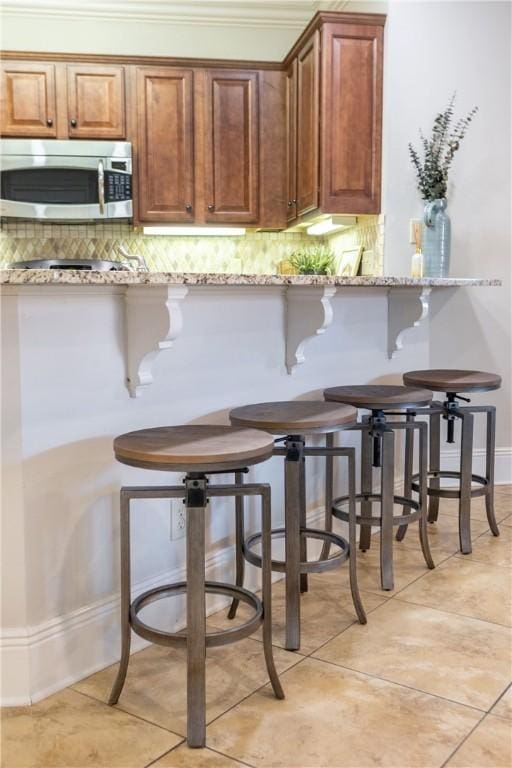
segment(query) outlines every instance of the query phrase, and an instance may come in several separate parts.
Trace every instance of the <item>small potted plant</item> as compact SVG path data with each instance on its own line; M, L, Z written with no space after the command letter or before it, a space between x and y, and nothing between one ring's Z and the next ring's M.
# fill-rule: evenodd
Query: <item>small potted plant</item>
M435 117L431 137L427 139L420 130L423 158L410 142L409 153L416 172L418 189L425 204L423 220L422 250L423 254L423 275L433 277L447 277L449 273L451 227L449 218L446 212L448 175L454 157L478 108L473 108L465 117L458 119L453 125L455 93L445 110Z
M301 248L295 251L289 258L289 262L295 273L307 275L332 275L335 271L335 256L331 249L324 245L315 245Z

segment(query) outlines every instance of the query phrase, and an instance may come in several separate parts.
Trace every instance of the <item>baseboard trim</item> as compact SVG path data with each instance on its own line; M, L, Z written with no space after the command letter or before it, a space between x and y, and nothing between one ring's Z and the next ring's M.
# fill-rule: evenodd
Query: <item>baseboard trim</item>
M113 595L69 613L32 627L5 628L0 638L0 659L2 674L2 689L0 699L0 706L26 706L37 702L117 662L120 654L119 613L119 595ZM231 545L208 556L206 562L206 577L218 581L229 581L232 577L235 559L234 546ZM132 591L134 597L143 592L162 584L185 580L187 571L183 567L163 573L135 584ZM214 613L228 604L229 598L219 596L209 603L208 613ZM258 571L249 567L247 571L246 588L257 589ZM324 508L316 508L308 514L308 524L314 524L323 521ZM150 644L132 633L132 652L136 652ZM170 631L178 631L185 626L184 615L176 615ZM272 575L275 582L284 576L276 573Z
M114 595L33 627L23 628L12 628L3 630L0 643L2 682L1 706L21 706L34 703L118 661L120 645L119 626L119 595ZM206 568L207 576L219 579L219 572L225 574L231 570L234 559L234 549L232 545L207 557ZM134 597L147 590L162 584L185 580L185 567L161 573L134 585L132 593ZM146 641L134 635L132 639L132 653L148 645ZM221 608L224 598L220 597L218 603L212 603L211 612ZM180 618L176 617L172 631L182 628Z
M505 447L503 448L497 448L495 454L495 485L512 484L512 447ZM458 449L441 451L441 467L446 470L451 471L455 471L459 470L460 460L460 451ZM473 471L478 474L485 476L485 462L486 454L485 449L474 449L473 454Z

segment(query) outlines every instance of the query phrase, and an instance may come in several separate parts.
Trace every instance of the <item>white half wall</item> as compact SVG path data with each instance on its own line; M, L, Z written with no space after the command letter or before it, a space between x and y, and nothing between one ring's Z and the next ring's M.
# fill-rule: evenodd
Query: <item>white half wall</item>
M21 288L2 296L2 347L7 361L20 357L2 391L2 408L10 434L19 435L16 450L6 465L7 484L2 488L2 533L8 556L4 559L2 612L4 667L4 695L9 703L26 703L114 661L119 650L115 605L119 586L118 494L121 485L179 484L181 475L133 469L115 462L111 442L116 435L138 428L180 423L228 423L229 409L252 402L320 397L323 388L344 383L399 380L403 366L420 368L428 362L428 324L407 332L403 351L390 361L387 356L387 289L343 289L332 299L334 319L327 332L310 341L305 362L290 376L285 367L285 300L280 288L191 287L183 306L183 332L154 365L154 383L138 398L131 398L125 383L124 297L119 288L44 286ZM133 504L133 579L136 591L181 573L184 566L184 540L170 541L170 503L139 500ZM234 514L233 501L216 499L206 520L208 558L220 581L232 577ZM283 459L277 457L251 470L252 479L272 483L274 525L282 520L283 490ZM309 512L317 510L323 499L323 464L318 458L307 461ZM260 523L256 500L247 501L247 528L254 531ZM183 619L183 606L178 599L175 609L161 608L177 622ZM357 445L357 434L345 434L345 444ZM9 414L18 397L20 407Z

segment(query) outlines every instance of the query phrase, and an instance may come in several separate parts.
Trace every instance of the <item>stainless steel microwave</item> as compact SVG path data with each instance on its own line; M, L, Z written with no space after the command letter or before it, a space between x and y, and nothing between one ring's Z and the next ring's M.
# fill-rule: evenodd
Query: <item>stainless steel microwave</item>
M132 191L132 167L131 144L126 142L69 140L5 139L0 141L1 196L0 205L0 216L53 221L66 221L124 219L131 219L133 214Z

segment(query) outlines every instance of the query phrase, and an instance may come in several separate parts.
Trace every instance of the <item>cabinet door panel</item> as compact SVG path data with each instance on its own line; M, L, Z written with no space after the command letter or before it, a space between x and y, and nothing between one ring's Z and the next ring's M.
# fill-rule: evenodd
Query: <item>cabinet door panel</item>
M297 216L297 102L297 59L294 59L286 74L286 132L287 142L286 161L287 183L287 218L288 222L293 221Z
M55 65L51 64L4 62L2 66L2 76L0 100L1 105L0 131L3 136L23 137L56 138L56 110Z
M323 85L322 124L324 157L330 161L322 168L322 204L325 209L334 212L377 213L380 208L381 162L382 67L382 48L383 32L382 27L334 24L327 24L323 31Z
M192 70L181 70L172 68L152 69L140 68L137 73L139 182L139 217L141 221L188 222L194 221L194 198L193 111L192 98L193 76Z
M258 220L259 174L259 150L258 73L248 71L238 72L226 70L208 70L206 74L205 119L205 169L206 221L229 223L253 223Z
M69 138L124 139L126 135L125 122L125 88L123 67L93 66L67 66L68 105Z
M297 217L317 208L319 204L319 122L320 114L319 91L319 31L316 31L300 52L297 59L297 75L298 79L297 100Z

